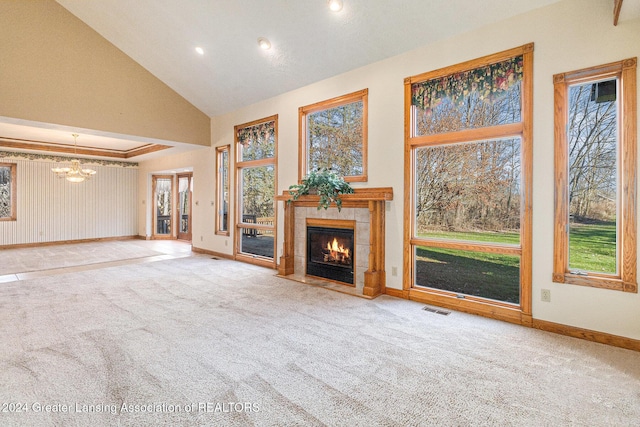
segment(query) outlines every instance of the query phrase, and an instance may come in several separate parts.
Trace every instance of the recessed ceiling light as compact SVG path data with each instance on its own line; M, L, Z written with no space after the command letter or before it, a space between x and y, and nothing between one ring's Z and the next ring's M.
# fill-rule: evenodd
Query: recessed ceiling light
M195 50L198 54L203 55L204 55L204 51L203 48L199 47L196 47Z
M267 50L271 48L271 44L269 40L263 37L259 37L261 38L258 38L258 44L262 50Z
M342 10L343 6L343 1L341 0L328 0L328 4L331 11L336 12L338 12Z

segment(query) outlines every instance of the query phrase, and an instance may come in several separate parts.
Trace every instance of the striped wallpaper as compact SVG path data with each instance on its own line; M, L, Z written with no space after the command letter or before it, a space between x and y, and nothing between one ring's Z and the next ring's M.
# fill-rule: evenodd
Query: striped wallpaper
M17 163L17 221L0 221L0 246L7 245L127 236L137 235L137 187L138 167L107 166L87 163L98 172L92 179L81 183L71 183L54 175L51 171L52 167L61 165L66 162L55 163L47 160L30 160L19 158L0 158L0 162Z

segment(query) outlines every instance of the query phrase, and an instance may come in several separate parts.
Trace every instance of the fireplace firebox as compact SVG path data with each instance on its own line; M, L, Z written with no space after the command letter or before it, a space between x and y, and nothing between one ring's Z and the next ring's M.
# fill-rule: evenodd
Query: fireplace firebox
M320 277L344 283L354 285L354 268L355 262L354 239L354 229L352 229L311 226L307 226L307 251L306 274L313 276Z

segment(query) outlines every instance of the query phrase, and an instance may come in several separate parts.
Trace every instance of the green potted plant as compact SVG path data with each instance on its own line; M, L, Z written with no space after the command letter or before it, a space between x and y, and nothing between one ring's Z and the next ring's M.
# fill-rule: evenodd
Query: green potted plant
M297 200L300 196L310 194L316 194L320 197L319 200L318 210L322 208L327 209L333 201L340 212L342 205L341 194L351 194L355 191L342 177L338 175L329 168L321 168L311 172L302 179L300 184L294 184L289 187L289 191L292 197L289 202Z

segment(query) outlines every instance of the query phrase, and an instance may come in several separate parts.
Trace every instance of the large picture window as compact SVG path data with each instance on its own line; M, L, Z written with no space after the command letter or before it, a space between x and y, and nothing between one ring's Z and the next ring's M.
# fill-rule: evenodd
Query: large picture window
M636 125L636 58L601 66L555 75L555 163L556 201L554 272L553 280L558 282L637 292L636 269L636 178L637 174Z
M330 168L340 175L345 177L345 181L367 181L367 107L368 89L299 108L299 175L300 179L313 170L324 168Z
M236 178L237 188L236 199L237 203L236 228L236 258L275 268L275 255L276 216L275 207L276 183L277 115L235 126L236 150Z
M532 92L531 79L533 44L405 79L406 157L405 192L405 232L407 265L411 266L405 273L405 287L419 299L523 322L531 317L531 102Z
M16 220L16 165L8 163L0 163L0 220Z

